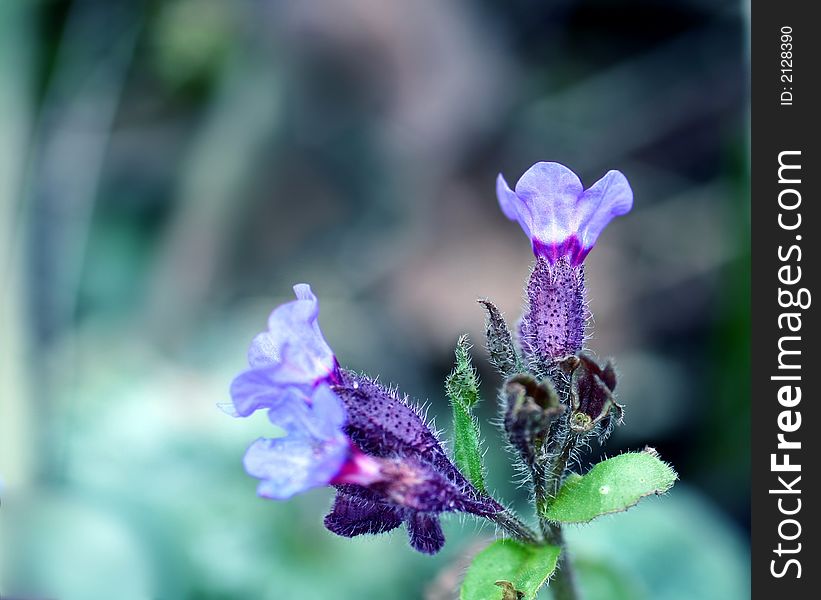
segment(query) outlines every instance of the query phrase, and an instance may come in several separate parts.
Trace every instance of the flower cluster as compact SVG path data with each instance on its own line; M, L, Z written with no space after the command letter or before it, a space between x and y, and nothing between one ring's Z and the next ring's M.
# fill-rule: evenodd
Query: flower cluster
M314 487L333 486L338 492L324 525L333 532L345 537L386 532L405 524L413 547L423 553L435 553L445 544L438 516L449 511L468 513L512 526L503 506L470 483L449 458L411 400L371 378L342 368L318 327L318 300L306 283L294 286L296 299L278 307L270 314L267 330L254 338L248 353L249 369L237 376L231 386L233 416L244 417L265 409L271 422L285 432L282 437L257 439L248 449L244 461L247 472L259 480L258 495L281 501ZM500 174L497 183L498 201L507 218L517 220L529 237L537 260L527 286L527 307L519 323L516 342L495 305L483 299L488 315L488 347L492 361L508 379L503 389L504 425L512 444L527 464L536 465L553 422L564 418L571 430L586 434L621 417L621 407L614 401L615 375L609 363L603 368L582 351L589 316L582 263L608 221L631 210L632 192L623 174L612 170L586 191L574 173L558 163L542 163L525 172L512 191Z
M471 486L446 455L437 439L409 401L369 378L341 368L318 326L318 301L307 284L294 286L297 299L275 309L269 318L268 330L255 337L247 354L250 369L240 374L232 383L233 414L243 418L260 409L267 409L269 420L285 432L284 437L256 440L247 451L244 462L247 473L259 479L258 494L267 498L283 500L314 487L332 485L338 489L336 501L325 521L327 528L342 536L386 532L406 522L412 546L423 553L436 553L445 542L437 515L457 510L485 517L504 510L500 505Z

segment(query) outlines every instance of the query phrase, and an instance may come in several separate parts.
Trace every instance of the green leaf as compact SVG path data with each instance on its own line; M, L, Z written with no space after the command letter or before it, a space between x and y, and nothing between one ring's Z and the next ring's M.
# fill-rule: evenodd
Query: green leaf
M511 539L502 539L494 542L477 554L467 572L461 588L460 600L500 600L510 596L512 591L519 592L524 600L532 600L554 572L561 550L558 546L536 546L526 545Z
M643 452L626 453L598 463L584 476L572 475L566 479L557 496L546 509L545 516L552 521L564 523L578 523L587 522L601 515L624 511L633 506L643 497L654 494L661 494L669 490L677 479L677 474L671 467L659 459L654 449L646 448Z
M453 411L454 435L454 460L458 468L478 490L485 491L484 470L482 459L481 438L478 423L472 413L472 409L479 401L479 385L478 376L472 365L470 354L470 345L467 336L463 335L459 338L455 352L456 362L453 372L447 377L445 386Z

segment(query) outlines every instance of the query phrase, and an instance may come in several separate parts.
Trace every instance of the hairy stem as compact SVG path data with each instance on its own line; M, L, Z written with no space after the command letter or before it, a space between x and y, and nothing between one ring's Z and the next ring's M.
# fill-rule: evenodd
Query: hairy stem
M549 521L546 517L546 512L559 490L569 461L579 440L578 435L568 428L565 432L558 451L546 465L543 478L543 494L538 494L539 485L537 486L536 507L541 529L547 542L561 548L561 553L555 574L550 583L550 587L553 593L554 600L579 600L580 596L576 583L576 578L567 551L561 525Z
M540 529L543 537L547 543L553 543L552 541L555 536L554 525L546 519L542 517L542 510L547 506L548 498L548 489L544 465L542 461L536 460L530 466L531 477L534 487L534 497Z
M509 511L506 510L492 515L487 518L494 522L515 538L525 543L534 545L540 543L539 539L536 533Z
M546 505L542 508L546 509L549 504L556 496L563 480L567 465L576 447L579 438L576 433L568 429L562 442L558 452L548 466L546 474Z

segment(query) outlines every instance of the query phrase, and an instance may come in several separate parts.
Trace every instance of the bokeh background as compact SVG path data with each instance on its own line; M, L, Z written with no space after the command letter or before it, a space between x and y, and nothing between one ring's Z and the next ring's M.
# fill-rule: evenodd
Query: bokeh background
M260 500L240 461L247 444L267 430L263 419L233 420L216 409L271 308L291 297L291 284L309 281L322 300L321 327L344 365L379 375L424 402L447 437L451 425L442 385L458 334L471 333L484 387L483 419L492 486L504 500L527 509L490 423L498 377L486 368L479 297L491 297L513 321L518 315L532 254L518 226L505 220L495 204L494 177L502 170L511 182L536 160L561 160L591 183L612 167L627 173L635 192L635 210L609 227L586 262L595 326L591 349L616 359L627 420L608 445L609 454L651 443L681 472L672 494L571 533L576 556L585 569L590 599L733 600L748 597L749 253L746 3L726 0L467 1L297 0L3 0L0 4L0 535L0 594L68 599L191 598L450 599L468 557L494 534L471 520L447 519L448 545L436 558L412 553L403 533L353 541L336 538L321 527L332 493L320 489L283 504Z

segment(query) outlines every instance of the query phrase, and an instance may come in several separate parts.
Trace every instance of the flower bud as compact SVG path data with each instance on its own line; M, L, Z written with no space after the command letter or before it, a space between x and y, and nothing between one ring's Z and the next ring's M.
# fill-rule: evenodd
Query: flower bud
M546 379L540 382L528 374L518 374L507 380L503 387L504 415L504 425L510 442L527 464L532 464L538 452L542 447L552 423L565 409L550 381Z
M613 416L619 423L623 417L623 407L616 402L613 392L616 386L616 374L611 362L607 361L603 369L588 355L583 353L578 356L579 360L573 372L573 381L571 395L571 404L572 410L569 422L571 429L580 433L592 431L600 422L604 431L608 430Z
M514 345L511 333L499 309L489 300L483 299L478 302L483 305L487 312L486 327L487 348L491 364L504 376L508 376L523 370L522 366Z

